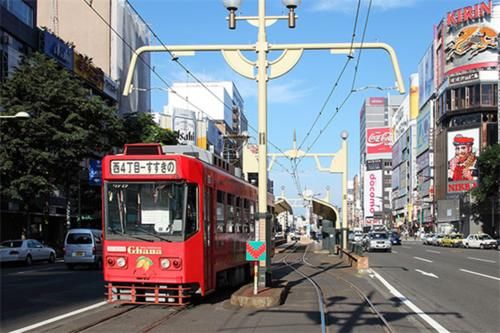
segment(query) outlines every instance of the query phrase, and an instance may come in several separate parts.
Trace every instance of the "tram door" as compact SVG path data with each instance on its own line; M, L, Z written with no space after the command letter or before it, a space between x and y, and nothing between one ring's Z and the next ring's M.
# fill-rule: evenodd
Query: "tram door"
M213 262L214 256L214 235L215 215L213 199L214 197L213 192L214 192L213 188L207 187L206 186L204 194L204 232L205 266L205 284L207 289L212 289L215 287L214 282L213 270L215 262Z

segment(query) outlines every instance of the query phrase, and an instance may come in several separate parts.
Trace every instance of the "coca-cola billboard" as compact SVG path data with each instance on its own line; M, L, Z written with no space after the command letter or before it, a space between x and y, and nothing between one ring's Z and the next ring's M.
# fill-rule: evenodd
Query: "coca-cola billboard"
M375 154L392 153L392 143L393 145L392 136L392 132L391 128L387 127L380 128L370 128L366 130L366 154Z

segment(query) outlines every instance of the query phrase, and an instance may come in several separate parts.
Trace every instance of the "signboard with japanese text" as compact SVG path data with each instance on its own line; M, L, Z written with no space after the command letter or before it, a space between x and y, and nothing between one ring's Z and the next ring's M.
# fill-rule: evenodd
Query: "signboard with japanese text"
M111 175L172 175L176 174L176 160L111 160L110 171Z
M83 55L75 51L74 54L74 72L83 79L87 81L91 84L97 88L102 91L104 86L104 73L101 69L97 67L92 64L91 58Z
M88 180L90 185L93 186L100 186L102 183L102 164L101 160L89 160L89 169Z
M417 156L421 154L428 149L429 149L431 141L431 111L429 107L425 107L421 112L417 120L417 142L416 144Z
M68 44L56 36L47 31L43 31L43 52L50 57L56 60L60 64L64 67L72 71L74 63L73 50Z

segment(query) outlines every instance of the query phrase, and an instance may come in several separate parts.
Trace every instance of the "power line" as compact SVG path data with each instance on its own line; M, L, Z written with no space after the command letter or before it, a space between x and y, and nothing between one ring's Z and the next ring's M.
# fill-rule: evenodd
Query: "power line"
M329 119L323 128L321 129L311 145L307 149L305 153L306 154L311 150L314 145L329 126L335 117L352 95L356 91L353 89L357 75L359 67L359 63L361 58L362 48L365 39L368 22L372 4L372 0L370 0L369 3L364 27L361 42L361 47L358 53L359 53L356 64L353 78L353 82L351 90L349 92L340 105L336 107L336 110ZM297 163L298 166L303 158L302 156Z
M142 55L138 55L133 47L125 40L121 34L114 29L111 25L87 0L81 0L89 6L92 10L113 32L134 54L136 54L141 61L163 82L168 89L199 111L206 115L208 119L215 121L207 112L191 102L187 97L180 94L160 75L156 72L155 68L150 65L147 61L142 58ZM284 153L280 148L273 143L268 140L269 144L270 144L281 152ZM129 3L130 6L139 17L145 22L143 18L139 15L133 6ZM252 126L248 124L249 128L258 134L258 131ZM286 172L291 173L284 166L278 163ZM148 29L158 38L156 34L148 25ZM203 86L204 88L209 90L212 95L214 93L204 85ZM172 54L161 41L160 41L170 54ZM220 101L220 97L216 96ZM188 73L192 73L189 70ZM199 80L196 78L197 82ZM227 104L221 102L225 105ZM185 68L184 66L181 67Z
M351 40L351 44L349 52L346 61L329 93L327 97L309 130L307 131L306 135L303 139L299 145L298 150L300 150L305 142L312 132L316 124L323 113L338 85L344 74L346 70L348 65L352 59L353 46L356 34L357 26L359 15L361 0L358 0L355 18L354 20L353 29Z

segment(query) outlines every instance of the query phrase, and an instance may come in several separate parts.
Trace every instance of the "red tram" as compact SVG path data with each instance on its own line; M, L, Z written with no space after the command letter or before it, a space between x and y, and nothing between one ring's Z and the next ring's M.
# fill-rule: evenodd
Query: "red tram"
M163 148L179 148L179 146L167 146L162 148L159 144L127 144L123 154L105 156L102 164L103 186L103 227L104 275L107 299L110 303L159 304L187 304L194 295L203 296L215 290L216 286L240 284L250 279L251 272L249 264L245 260L245 241L254 239L254 215L256 211L257 188L245 181L232 175L213 162L216 157L207 151L190 148L192 157L181 153L164 153ZM273 202L270 196L269 206Z

